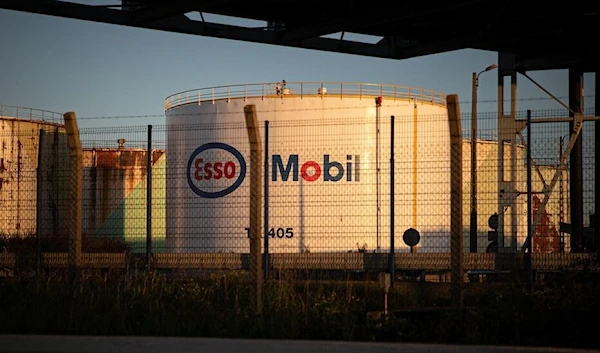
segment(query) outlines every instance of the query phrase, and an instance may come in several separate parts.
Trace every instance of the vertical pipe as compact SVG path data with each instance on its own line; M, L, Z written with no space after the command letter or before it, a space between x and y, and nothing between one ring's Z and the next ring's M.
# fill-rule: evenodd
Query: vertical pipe
M532 238L533 234L532 223L532 185L531 142L531 110L527 110L527 182L527 245L527 252L525 253L526 279L527 290L530 291L532 286L533 279L532 270Z
M472 72L472 100L471 123L471 172L470 170L471 178L471 195L470 232L470 252L475 253L477 252L477 176L477 98L477 72Z
M41 244L42 218L42 186L45 184L41 181L44 180L42 168L43 164L43 152L45 140L45 130L40 129L39 133L38 150L36 177L37 186L36 189L36 277L40 277L41 267Z
M263 258L264 268L264 280L268 279L269 257L269 239L268 235L269 225L269 122L267 119L265 122L265 136L264 167L264 228L263 232L264 242L264 254Z
M395 235L395 162L394 158L395 136L395 117L393 114L391 118L390 157L390 255L389 260L390 282L390 286L393 286L394 282L395 274L395 245L394 241Z
M417 230L417 226L418 198L417 199L418 192L418 176L417 172L418 162L418 136L417 138L418 130L418 114L416 101L414 101L413 116L413 180L413 188L412 223L412 227Z
M501 122L504 115L504 79L505 71L502 64L502 53L499 53L499 60L500 66L498 69L498 108L497 106L498 114L497 118L498 122L498 160L497 158L498 168L497 172L498 176L498 208L497 212L498 216L498 251L503 251L504 245L505 231L504 227L505 221L505 216L503 194L502 190L504 183L504 148L503 131L500 131L503 127Z
M510 195L510 209L511 225L509 246L511 252L516 252L518 244L517 238L518 230L518 206L516 193L515 194ZM517 141L515 132L511 130L511 146L510 175L510 182L512 186L511 190L516 190L517 188ZM515 121L517 117L517 73L514 69L511 73L511 122Z
M559 224L564 222L564 180L563 176L564 168L560 166L559 185ZM564 232L560 231L559 236L559 249L560 253L564 253L564 244L565 246L564 237ZM559 162L562 158L563 154L564 136L561 136L559 140Z
M147 138L147 179L146 202L146 265L149 269L151 264L152 250L152 164L153 160L152 139L152 125L148 125Z
M17 120L17 132L16 136L17 156L17 168L16 183L17 189L16 196L16 226L17 234L21 236L21 216L20 212L21 204L21 199L23 196L21 193L21 182L22 174L21 176L22 164L22 144L20 140L21 132L20 127L21 125L20 120Z
M380 105L380 96L376 100L376 241L377 253L380 249L380 228L381 224L380 219L380 204L381 200L380 183Z
M582 174L582 131L573 146L570 156L570 187L571 209L571 252L583 252L583 189L582 185L583 181ZM569 72L569 106L571 110L570 116L574 117L573 112L581 113L583 110L583 73L579 70L570 67ZM573 133L574 125L574 121L569 123L570 133Z
M52 207L50 208L51 212L51 222L52 226L53 234L59 234L61 228L59 226L60 215L63 214L63 210L59 212L59 208L58 204L61 197L57 196L62 194L60 190L64 190L60 183L52 183L51 197ZM59 161L59 154L58 150L61 143L59 140L59 129L60 128L56 127L53 133L52 154L52 161ZM55 167L51 166L50 173L48 177L54 180L58 178L59 172L57 169L62 169ZM61 206L60 209L65 210ZM65 175L62 173L61 177ZM63 229L65 228L61 226Z

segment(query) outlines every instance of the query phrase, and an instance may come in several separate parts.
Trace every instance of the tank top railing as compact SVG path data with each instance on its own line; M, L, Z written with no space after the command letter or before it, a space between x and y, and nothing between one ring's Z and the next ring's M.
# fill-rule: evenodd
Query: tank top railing
M48 122L58 124L63 124L64 122L63 114L55 112L47 111L33 108L10 106L4 105L0 105L0 118L13 118L23 120L30 120Z
M441 105L446 105L446 95L437 91L421 88L405 86L367 83L315 82L283 82L232 85L204 88L186 91L174 94L166 98L164 104L165 111L175 107L190 104L197 104L214 103L222 100L256 98L314 97L343 99L344 97L353 98L365 98L382 97L385 105L385 99L400 100L413 100L417 102Z

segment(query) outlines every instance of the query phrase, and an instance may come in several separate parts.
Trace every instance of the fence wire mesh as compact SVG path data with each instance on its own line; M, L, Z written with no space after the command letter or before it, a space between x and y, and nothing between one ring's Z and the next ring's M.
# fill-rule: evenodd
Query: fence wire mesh
M263 207L267 221L262 229L269 253L292 262L294 254L304 254L305 261L320 261L315 252L346 261L348 254L388 254L392 235L396 253L446 254L450 253L450 194L451 159L447 112L438 104L410 101L394 112L392 108L380 113L371 106L360 116L348 116L342 108L335 111L335 119L313 108L309 118L299 110L258 112L264 155ZM224 266L245 266L239 255L249 253L250 149L244 119L233 119L231 114L214 112L201 117L188 114L168 116L168 124L152 127L152 191L147 193L148 126L134 126L79 129L83 148L83 253L146 253L147 222L151 222L152 251L185 267L187 262L221 261ZM4 117L1 121L0 190L0 226L4 253L18 252L18 245L31 252L58 253L67 251L69 156L64 127L58 123ZM476 142L471 141L471 114L462 114L463 250L468 254L474 241L471 237L472 188L471 151L477 145L476 246L477 253L518 252L527 237L527 126L499 124L496 112L479 112ZM533 215L543 213L533 235L533 253L571 253L572 231L583 241L584 252L598 249L595 234L595 122L584 122L581 134L581 174L575 173L572 157L563 167L558 164L570 138L569 122L551 122L551 118L568 116L565 110L547 111L532 111L531 141ZM394 172L394 228L391 224L390 179ZM573 227L573 202L581 203L576 215L582 221L581 228ZM223 255L212 260L193 258L196 253ZM422 264L434 268L441 257L431 257ZM575 181L581 185L581 198L571 193ZM490 217L497 213L498 231L490 227ZM395 117L394 146L391 134L391 114ZM517 122L524 120L527 112L517 112ZM153 214L149 221L146 216L149 206ZM556 187L548 188L556 175ZM40 144L40 129L46 132ZM363 256L358 262L372 261ZM390 164L393 149L395 165Z

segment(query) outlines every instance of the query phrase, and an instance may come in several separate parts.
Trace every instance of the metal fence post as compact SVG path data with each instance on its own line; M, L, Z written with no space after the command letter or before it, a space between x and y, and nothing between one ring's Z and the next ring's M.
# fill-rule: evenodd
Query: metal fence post
M147 179L146 202L146 265L149 270L151 265L152 249L152 164L153 160L152 141L152 125L148 125L147 138Z
M395 202L394 198L395 194L395 174L394 151L395 139L394 141L395 133L395 116L391 115L391 121L390 162L390 250L389 261L390 281L390 285L392 288L394 284L395 270L395 244L394 240L395 236Z
M263 261L264 273L264 280L268 279L269 265L269 239L268 235L269 227L269 122L268 119L265 123L265 131L264 172L264 227L263 231L264 241L264 257Z
M244 110L245 118L251 153L250 178L250 243L249 266L251 281L251 295L250 302L257 315L262 314L262 277L260 232L261 222L261 187L262 171L260 167L262 162L262 149L255 105L245 105Z
M69 182L69 202L70 206L69 211L69 241L68 262L70 270L71 283L78 279L81 262L82 242L82 187L83 175L82 171L83 163L83 154L75 112L66 112L64 116L69 152L70 175Z
M45 130L40 129L39 133L38 150L38 159L36 173L37 178L36 197L36 276L39 277L41 270L42 259L41 248L42 214L42 205L41 201L42 197L42 180L44 179L44 175L42 170L43 162L43 154L45 139Z
M532 238L534 230L532 228L532 184L531 141L531 110L527 110L527 186L527 237L526 241L527 251L525 254L526 276L526 280L527 290L530 291L531 289L533 279L532 270Z
M462 307L463 266L463 238L462 234L463 228L462 195L462 143L460 113L460 109L458 95L447 95L447 106L449 123L450 139L450 143L451 203L450 207L451 211L450 228L451 232L451 274L452 304L454 308Z

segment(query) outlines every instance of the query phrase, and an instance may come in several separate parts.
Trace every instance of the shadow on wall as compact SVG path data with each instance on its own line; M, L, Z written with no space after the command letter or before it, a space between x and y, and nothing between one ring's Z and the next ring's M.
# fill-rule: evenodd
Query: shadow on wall
M147 151L143 149L129 149L120 147L115 149L96 149L84 150L84 178L83 231L85 236L92 237L119 239L131 242L134 246L133 251L138 251L139 243L145 243L146 234L147 190ZM152 158L153 167L152 218L153 238L164 238L164 222L165 212L164 208L165 186L164 170L166 157L163 150L154 150Z

